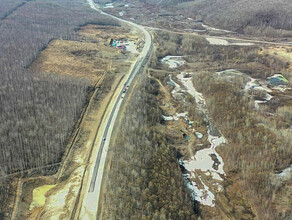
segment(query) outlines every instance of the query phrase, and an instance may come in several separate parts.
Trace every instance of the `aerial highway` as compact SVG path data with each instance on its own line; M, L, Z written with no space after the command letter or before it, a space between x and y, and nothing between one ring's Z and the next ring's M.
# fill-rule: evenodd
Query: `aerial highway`
M150 34L144 27L129 21L126 21L106 13L100 10L98 6L91 0L87 0L91 8L106 16L109 16L120 21L121 22L125 23L142 32L144 36L144 40L145 44L135 64L128 75L122 87L118 87L119 91L115 91L119 93L114 98L114 103L111 107L110 112L105 119L105 125L101 135L97 136L94 146L98 148L97 154L93 154L95 157L95 161L93 166L89 166L88 175L88 181L84 185L83 195L81 195L80 200L81 204L80 211L75 213L74 219L98 219L98 212L100 192L101 188L108 150L110 141L114 126L116 120L122 103L126 101L123 97L125 96L125 92L131 85L136 75L140 72L142 72L145 65L148 61L152 51L153 45L152 38Z

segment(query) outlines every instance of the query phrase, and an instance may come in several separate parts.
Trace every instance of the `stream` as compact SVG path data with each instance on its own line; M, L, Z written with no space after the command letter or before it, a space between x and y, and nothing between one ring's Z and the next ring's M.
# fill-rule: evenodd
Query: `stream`
M194 87L191 76L185 77L186 73L182 73L177 76L177 78L182 84L185 90L181 88L181 86L176 83L170 78L171 83L176 86L171 92L174 98L180 96L186 92L193 96L197 104L197 110L202 113L207 126L208 140L210 144L210 147L197 151L195 155L190 158L191 159L185 160L179 159L179 163L183 168L183 176L191 193L192 198L200 203L200 204L212 207L216 206L215 205L215 197L214 193L224 190L221 184L225 175L223 168L224 164L223 160L220 155L216 152L216 148L222 144L227 143L225 139L211 121L206 108L206 102L202 94L197 91Z

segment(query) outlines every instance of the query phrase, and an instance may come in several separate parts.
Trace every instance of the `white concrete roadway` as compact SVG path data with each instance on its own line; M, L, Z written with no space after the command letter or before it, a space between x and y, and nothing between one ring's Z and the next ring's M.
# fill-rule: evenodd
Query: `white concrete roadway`
M85 220L98 219L98 210L100 193L102 181L106 160L108 150L111 137L116 119L122 103L124 99L122 97L124 96L122 91L126 86L130 86L134 78L147 61L149 59L152 48L152 38L150 34L144 27L129 21L124 20L108 14L101 11L97 5L92 0L88 0L90 7L95 10L100 12L100 13L113 18L122 22L126 23L139 30L144 34L144 39L145 43L141 53L138 58L135 64L127 78L122 90L118 91L119 93L114 98L114 103L112 108L109 113L105 118L105 125L102 135L98 136L103 138L101 138L94 140L98 143L94 143L94 148L97 148L92 155L92 157L96 158L94 163L88 166L87 172L89 175L88 182L84 184L85 190L83 190L84 194L80 198L82 203L80 212L79 216L75 216L74 219L80 219Z

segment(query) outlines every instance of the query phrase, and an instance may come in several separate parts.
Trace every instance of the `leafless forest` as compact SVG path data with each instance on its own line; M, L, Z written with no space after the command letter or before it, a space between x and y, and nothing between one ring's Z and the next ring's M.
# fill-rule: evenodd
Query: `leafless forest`
M111 165L104 201L104 219L141 219L145 220L150 219L196 219L189 195L181 174L175 151L167 143L166 137L160 131L161 111L157 105L158 83L143 76L135 90L135 95L131 96L129 102L126 106L123 122L118 126L117 135L118 137L110 150L112 154Z
M14 11L19 7L25 4L25 1L23 0L12 0L14 1L6 0L0 0L0 6L1 4L0 11L0 19L2 19L6 17Z
M0 111L0 172L1 176L26 169L55 163L60 161L67 139L72 131L75 122L78 117L85 102L86 93L89 83L80 79L58 76L53 74L49 75L28 72L27 68L53 38L79 40L75 30L80 26L88 23L107 24L116 24L112 21L100 16L89 8L85 1L73 1L69 3L63 0L53 1L30 1L23 4L19 1L5 1L1 0L0 16L5 18L1 20L0 35L0 98L1 102Z
M254 110L252 98L244 96L240 90L245 87L245 82L240 80L232 83L223 82L214 77L214 72L229 69L241 69L251 76L257 78L264 78L280 72L289 77L289 63L279 59L274 56L259 54L260 48L256 46L249 47L209 45L203 37L195 37L188 35L180 35L163 32L157 32L157 43L161 46L156 51L155 56L159 58L169 54L176 55L186 54L191 56L186 57L187 62L196 64L194 69L193 67L185 71L195 72L195 76L193 82L198 91L203 93L206 100L209 112L214 121L228 140L228 148L221 150L226 162L224 168L230 176L236 176L241 187L246 193L255 207L260 219L291 219L291 200L287 192L291 185L291 180L283 183L275 182L272 174L291 166L291 157L292 151L290 134L284 132L291 124L291 111L288 107L282 108L282 105L292 106L290 102L285 103L278 98L273 99L269 105L272 109L273 117L262 115ZM162 68L161 64L154 58L151 65L157 68ZM261 123L268 123L268 126L260 126ZM254 93L252 97L257 97L259 94ZM178 50L181 54L177 54Z
M236 1L232 0L165 0L161 1L147 0L142 0L140 1L158 3L163 7L167 7L185 14L198 20L203 20L211 25L229 30L245 33L262 35L264 33L271 36L279 35L275 29L279 29L292 30L292 5L290 0L260 0L256 1L250 0L240 0ZM285 36L285 33L280 33Z

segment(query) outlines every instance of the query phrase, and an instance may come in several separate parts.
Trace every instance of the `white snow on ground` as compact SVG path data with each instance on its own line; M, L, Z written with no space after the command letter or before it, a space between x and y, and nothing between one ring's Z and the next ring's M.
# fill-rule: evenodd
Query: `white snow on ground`
M187 116L188 112L183 112L185 113L176 113L176 115L172 116L166 116L162 115L163 119L166 121L173 121L173 120L177 121L181 118L184 118L185 120L189 120L188 117ZM189 124L191 124L194 122L190 121L189 122Z
M221 29L216 28L208 26L208 25L201 23L201 24L205 29L210 30L223 32L228 33L232 33L232 31Z
M171 83L172 82L175 86L174 90L180 90L180 85L178 84L174 81L173 80L171 75L169 75L169 79Z
M258 86L258 84L254 82L256 82L256 79L252 78L250 80L246 85L244 89L246 91L250 90L257 86Z
M215 73L219 76L229 77L227 76L242 76L243 74L243 73L235 69L228 69L223 71L217 72Z
M284 85L280 85L278 86L274 86L273 89L278 90L281 92L284 92L290 88Z
M163 120L168 121L173 121L175 119L171 116L166 116L162 115L163 119Z
M193 85L192 79L191 77L187 78L185 78L183 77L187 74L183 72L181 74L177 75L177 77L182 83L186 88L188 93L194 97L196 102L199 107L200 105L201 110L204 109L205 109L206 103L204 98L203 97L202 93L197 92Z
M252 46L255 44L253 43L246 43L241 42L237 43L231 43L231 45L244 46Z
M254 107L255 105L255 109L259 110L260 104L264 104L271 100L273 97L274 96L269 95L271 94L266 93L266 97L265 100L255 100Z
M257 110L261 109L260 108L260 104L264 104L268 101L255 100L254 103L254 108Z
M254 78L250 77L249 78L250 80L246 85L244 89L245 91L254 90L260 90L265 91L267 92L267 96L266 100L268 101L271 100L272 97L269 93L273 92L273 90L278 90L282 92L284 92L289 89L291 88L286 85L273 86L270 88L272 89L268 88L268 85L266 81L260 81ZM280 76L280 74L275 74L274 76L270 77L267 78L270 79L270 78Z
M106 9L110 8L114 8L114 7L113 3L109 3L105 5L104 8Z
M200 139L202 139L203 138L203 134L199 132L195 132L196 136Z
M210 148L214 151L213 152L216 156L220 164L218 167L217 173L219 173L223 175L225 175L225 173L223 169L224 164L223 160L219 154L217 153L215 149L220 145L226 143L226 139L222 136L221 137L217 136L213 136L210 134L210 130L208 127L208 141L210 142L211 146Z
M185 169L191 172L193 172L196 170L200 170L205 172L209 171L212 175L214 177L216 177L216 179L222 180L222 179L219 174L224 175L225 175L223 168L224 163L223 162L221 157L218 158L218 155L216 151L211 148L206 148L196 152L195 156L193 156L190 160L186 161L184 161L185 167ZM211 154L215 154L220 162L219 167L218 165L218 170L215 170L213 167L214 162L210 156Z
M214 203L215 199L214 194L210 191L208 186L203 182L201 178L196 172L198 170L203 171L209 177L210 173L213 180L217 181L215 184L218 191L222 191L223 188L218 182L223 180L220 175L225 175L223 168L224 164L222 159L220 155L216 152L215 148L221 144L226 142L224 137L218 137L209 135L208 139L210 142L211 146L210 148L206 148L196 152L195 156L188 160L180 161L180 164L187 170L190 175L186 175L184 176L187 182L188 187L192 193L193 198L201 203L201 204L213 207L216 205ZM212 154L215 154L219 162L217 171L214 167L213 169L214 162L211 157ZM203 189L198 188L196 181L191 180L196 177L199 178L201 183L205 186Z
M189 119L187 117L188 112L183 112L185 113L175 113L177 114L173 117L175 121L176 120L179 120L180 117L184 118L185 120Z
M161 62L166 64L172 69L176 68L185 64L185 60L180 56L168 56L164 57L162 60L161 58Z
M211 132L208 126L208 140L210 143L210 148L207 148L197 151L195 155L188 160L183 161L181 160L179 161L182 166L188 171L188 174L185 174L184 177L186 179L188 187L192 193L193 198L201 203L201 204L209 206L214 207L215 196L209 189L209 187L205 184L200 176L196 171L198 170L203 171L206 175L211 176L216 183L217 189L221 191L223 187L217 182L223 180L220 175L224 176L225 174L223 168L224 164L223 160L220 155L216 151L216 147L226 142L225 138L221 136L214 136L210 134ZM191 77L185 78L186 73L180 73L177 77L186 89L186 91L194 97L200 111L202 111L208 118L206 107L206 103L202 93L197 92L193 85L192 79ZM215 155L218 160L217 167L213 165L215 163L211 156L211 155ZM198 187L199 184L195 182L199 179L203 188Z
M222 45L226 46L230 44L229 43L227 40L217 38L213 38L207 37L206 40L212 45Z
M266 86L268 85L261 84L255 79L250 77L250 81L248 82L247 83L244 89L247 92L251 90L259 90L264 91L266 92L265 96L266 94L265 100L255 100L254 105L255 109L258 110L259 110L260 106L260 104L264 104L271 100L274 97L268 93L270 93L273 91Z
M253 43L247 43L241 42L231 43L224 39L213 37L207 37L206 40L210 43L208 44L214 45L218 45L227 46L231 45L244 46L251 46L255 44Z
M265 85L259 84L258 80L250 77L250 80L246 85L244 90L246 91L251 90L262 90L270 93L271 92L273 91L266 86L268 85Z
M288 180L292 178L292 164L291 166L283 170L281 173L275 175L279 178L279 179L283 181Z
M169 76L170 82L171 82L173 83L175 87L174 88L171 92L172 96L177 99L179 100L183 95L184 97L184 90L181 89L180 85L176 83L176 82L172 80L172 76L170 74Z
M194 178L193 174L184 174L183 177L187 180L187 186L189 189L191 193L191 197L195 200L199 202L203 205L213 207L215 206L214 201L215 201L215 197L214 194L210 191L208 186L204 184L200 177L198 177L200 182L203 186L203 188L198 186L199 185L195 182L197 181L188 181L190 179Z

